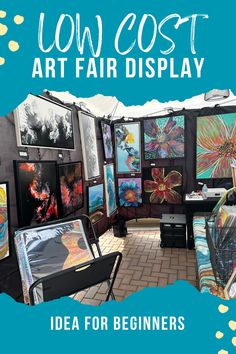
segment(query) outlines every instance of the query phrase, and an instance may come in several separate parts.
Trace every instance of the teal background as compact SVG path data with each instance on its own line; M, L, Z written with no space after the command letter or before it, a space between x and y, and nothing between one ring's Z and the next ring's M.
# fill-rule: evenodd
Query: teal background
M163 102L174 99L181 100L215 88L229 88L235 91L236 82L235 55L235 1L190 0L140 1L129 0L121 2L100 0L81 1L63 0L15 0L14 4L8 0L0 0L0 10L7 10L7 17L0 22L8 26L10 31L4 36L0 36L0 55L6 59L6 64L0 67L0 115L6 114L14 109L29 93L40 94L44 89L69 92L80 97L88 97L99 93L104 95L115 96L126 105L144 104L148 100L157 99ZM0 315L1 353L29 351L36 353L53 352L58 353L73 352L107 352L116 353L129 352L182 353L216 353L222 348L232 353L236 351L231 342L231 337L236 334L228 328L228 320L236 320L236 300L229 301L230 311L223 315L216 310L221 300L212 296L200 294L192 286L179 282L164 289L147 289L131 296L121 303L108 303L98 308L82 305L70 299L60 300L30 308L22 304L18 304L4 294L0 295ZM33 58L38 57L68 57L71 62L79 56L75 46L65 55L53 51L48 54L41 53L37 44L39 12L45 12L47 37L50 44L55 30L55 25L61 12L75 16L76 11L81 14L82 25L93 26L95 15L102 15L104 29L102 57L116 57L120 67L124 70L124 58L118 56L114 49L114 38L118 27L124 16L130 12L136 12L139 21L144 13L152 13L156 18L158 23L170 13L179 13L182 17L195 13L209 14L209 20L202 20L197 24L196 41L197 57L206 57L201 79L170 79L167 74L161 79L125 79L124 74L115 79L76 79L74 75L74 66L70 64L65 79L32 79ZM182 332L115 332L111 331L107 332L49 332L50 315L79 315L82 319L86 315L106 315L110 317L114 315L165 315L184 315L186 320L186 329ZM171 55L179 66L183 57L192 57L189 45L189 33L190 23L181 26L176 32L170 24L166 26L167 34L175 39L176 49ZM137 58L150 56L154 58L163 57L160 51L166 49L168 44L159 36L151 53L145 54L135 48L129 56ZM15 53L9 52L7 44L11 39L20 42L20 50ZM13 17L18 14L23 15L25 19L24 25L16 26L13 22ZM217 340L214 335L218 329L225 333L224 339ZM127 34L123 39L124 46L133 39L132 34ZM66 31L61 41L65 41L68 35ZM83 56L88 57L90 53L86 52ZM147 27L147 39L150 34Z
M184 282L178 282L165 289L156 288L143 290L132 295L120 303L109 302L99 307L86 306L67 298L40 305L33 308L18 304L5 295L0 295L0 306L1 320L0 324L1 338L1 353L9 352L14 353L21 351L40 353L68 353L72 352L103 353L140 353L144 352L190 354L212 354L224 349L232 353L236 352L231 340L236 332L229 329L228 324L229 320L236 320L236 301L224 302L231 307L226 314L219 314L218 307L222 301L214 296L200 293L191 286ZM110 331L83 331L84 316L108 316L110 322L113 316L185 316L185 331L113 331L111 327ZM50 316L78 316L80 320L80 331L50 331ZM219 330L224 333L224 337L220 340L215 339L215 333Z
M14 7L6 0L1 0L1 8L7 11L7 19L0 19L0 22L9 25L9 30L6 36L0 38L0 56L6 57L6 64L0 67L1 93L0 115L10 111L20 103L29 92L36 93L41 93L43 89L62 91L69 91L79 97L88 97L99 93L116 97L127 105L136 104L144 104L147 100L156 99L163 101L175 99L181 100L215 88L230 88L235 91L236 80L235 57L235 2L231 0L222 1L200 0L179 0L174 2L170 0L140 1L129 0L121 2L100 0L81 1L63 0L36 0L14 1ZM79 56L74 42L72 49L64 55L54 50L48 54L44 54L39 50L37 41L39 16L40 12L45 12L45 32L47 32L47 46L54 38L55 26L61 13L68 13L74 17L77 12L81 14L82 26L90 26L96 34L95 17L98 13L103 18L103 45L101 57L115 57L119 60L120 69L124 68L124 58L115 53L114 44L115 34L121 21L128 13L133 12L137 14L137 21L134 32L127 33L121 37L124 49L137 33L137 28L143 14L148 13L155 15L158 24L166 16L173 13L178 13L183 17L196 13L209 15L209 19L197 21L196 34L196 48L198 57L206 57L201 79L169 79L167 74L161 79L141 79L137 77L133 79L125 79L124 75L119 75L118 79L76 79L74 73L74 65L70 64L65 79L32 79L33 58L56 57L68 56L71 63ZM175 58L177 67L181 64L183 56L192 58L189 45L190 23L184 24L177 30L173 29L174 20L165 26L165 33L175 40L176 48L170 56ZM150 53L142 53L136 46L129 56L137 58L142 57L163 57L160 51L168 48L170 44L159 35L154 47ZM19 41L21 48L18 52L13 53L8 50L7 43L13 39ZM25 17L24 25L16 26L12 20L17 13ZM67 26L65 25L64 38L62 38L62 46L68 39ZM150 40L150 30L147 26L144 37ZM87 50L84 56L88 58L89 54Z

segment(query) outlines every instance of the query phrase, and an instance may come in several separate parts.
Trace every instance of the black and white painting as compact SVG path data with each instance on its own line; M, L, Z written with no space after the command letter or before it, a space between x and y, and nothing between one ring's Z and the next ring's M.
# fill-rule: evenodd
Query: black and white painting
M85 175L85 179L88 180L98 177L100 174L98 155L97 142L96 135L95 122L95 118L85 113L79 112L79 122L81 138L81 141L83 157Z
M35 96L30 94L24 102L18 106L14 113L16 129L17 147L30 147L54 149L69 150L75 150L74 140L74 136L72 114L72 110L42 97Z

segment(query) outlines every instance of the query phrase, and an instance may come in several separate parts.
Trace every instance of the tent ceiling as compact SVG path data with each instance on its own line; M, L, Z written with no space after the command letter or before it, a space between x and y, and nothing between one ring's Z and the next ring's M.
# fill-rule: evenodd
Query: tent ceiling
M121 102L118 101L116 97L106 96L99 94L89 98L83 98L77 97L73 95L68 92L62 92L50 91L51 94L59 99L63 102L72 104L75 103L85 109L87 109L96 116L101 117L110 115L115 117L113 119L124 117L139 117L155 115L162 115L167 113L166 109L171 107L175 110L184 109L182 108L189 109L200 108L214 106L217 104L224 105L236 105L236 97L231 90L230 95L228 99L211 102L206 102L204 99L204 93L200 95L189 98L181 102L179 101L159 102L158 100L154 100L147 102L142 106L135 105L131 106L126 106Z

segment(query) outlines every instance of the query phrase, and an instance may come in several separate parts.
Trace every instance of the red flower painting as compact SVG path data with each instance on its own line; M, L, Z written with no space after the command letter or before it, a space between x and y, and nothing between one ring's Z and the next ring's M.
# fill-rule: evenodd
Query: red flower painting
M181 168L174 168L177 170L173 170L169 168L145 168L143 172L144 178L144 190L146 194L146 202L153 204L163 204L164 202L170 204L181 204L182 198L180 191L176 191L174 188L182 187L182 175L180 172ZM148 176L148 174L151 174L152 180L145 179L145 176Z
M197 119L197 178L224 178L231 177L231 161L236 158L236 121L235 114L226 114L222 115L201 117Z

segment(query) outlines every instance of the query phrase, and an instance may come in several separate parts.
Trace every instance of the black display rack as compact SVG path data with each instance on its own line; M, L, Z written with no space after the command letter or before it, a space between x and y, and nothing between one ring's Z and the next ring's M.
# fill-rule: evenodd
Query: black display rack
M42 289L43 301L45 302L60 298L64 296L69 296L104 282L107 282L108 287L105 301L107 301L111 298L115 301L115 297L113 291L113 287L122 259L122 254L119 252L114 252L103 256L99 244L99 240L96 235L93 225L90 219L87 215L83 215L77 218L81 219L84 227L85 233L93 255L95 258L95 254L92 246L96 244L97 252L99 257L92 260L56 273L43 277L34 282L29 289L30 305L35 305L36 303L34 297L34 290L39 287Z

